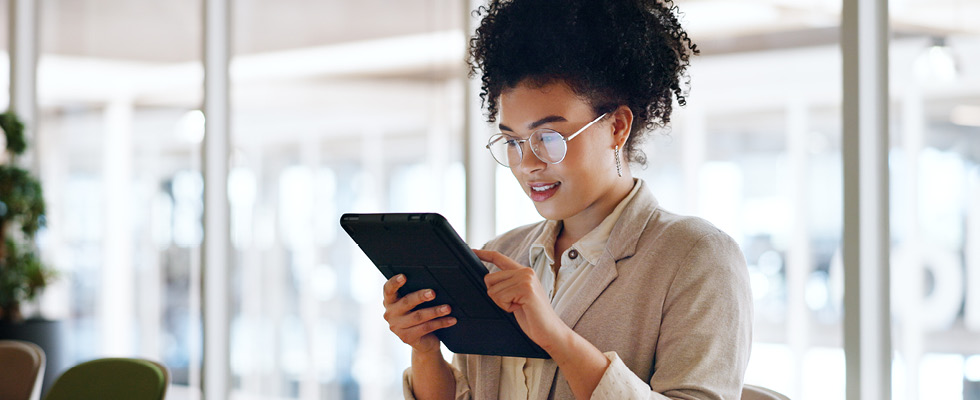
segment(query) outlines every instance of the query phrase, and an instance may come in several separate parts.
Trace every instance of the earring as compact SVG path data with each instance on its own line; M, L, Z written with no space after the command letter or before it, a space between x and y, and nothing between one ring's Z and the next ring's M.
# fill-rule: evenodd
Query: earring
M620 156L619 146L617 145L614 150L615 157L616 163L617 173L619 177L622 177L622 170Z

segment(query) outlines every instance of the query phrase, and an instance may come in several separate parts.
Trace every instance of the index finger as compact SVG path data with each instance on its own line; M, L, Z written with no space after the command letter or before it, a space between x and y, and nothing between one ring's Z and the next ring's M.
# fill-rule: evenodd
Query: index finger
M495 265L502 270L513 270L523 268L527 268L508 257L496 251L483 250L473 249L473 251L477 256L477 257L483 261L491 263Z
M402 287L405 283L406 279L404 274L397 274L386 282L384 285L384 304L386 306L395 302L398 300L398 289Z

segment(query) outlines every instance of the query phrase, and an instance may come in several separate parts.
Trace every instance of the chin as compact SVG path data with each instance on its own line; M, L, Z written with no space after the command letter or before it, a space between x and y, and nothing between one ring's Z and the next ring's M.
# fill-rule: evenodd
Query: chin
M556 221L565 219L566 215L560 210L558 210L548 204L544 204L535 202L534 204L535 208L539 215L548 220L554 220Z

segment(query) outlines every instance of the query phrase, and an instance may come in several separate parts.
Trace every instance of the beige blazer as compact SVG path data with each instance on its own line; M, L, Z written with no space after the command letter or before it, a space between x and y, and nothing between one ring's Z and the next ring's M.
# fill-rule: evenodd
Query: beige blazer
M603 352L615 351L629 369L651 387L649 393L624 393L621 398L739 399L750 351L753 305L744 257L733 239L702 219L676 215L659 208L656 198L643 186L624 211L611 233L605 253L594 268L588 284L560 316L565 323ZM498 399L501 357L459 354L453 361L468 381L473 399ZM502 252L523 265L529 265L529 247L543 228L544 222L515 229L489 242L484 248ZM569 385L553 360L546 360L541 391L535 398L574 399Z

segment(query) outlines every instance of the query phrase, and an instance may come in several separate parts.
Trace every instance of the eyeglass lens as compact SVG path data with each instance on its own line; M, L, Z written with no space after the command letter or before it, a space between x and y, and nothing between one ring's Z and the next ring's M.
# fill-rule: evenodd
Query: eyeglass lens
M530 138L530 144L533 152L542 160L549 163L557 163L563 160L567 149L565 140L559 133L551 130L539 130L534 132Z
M535 132L526 140L535 156L545 162L552 164L559 163L564 159L567 147L564 139L559 133L552 130L542 129ZM504 166L511 167L520 163L523 156L522 141L506 135L500 134L493 138L488 146L495 160Z

